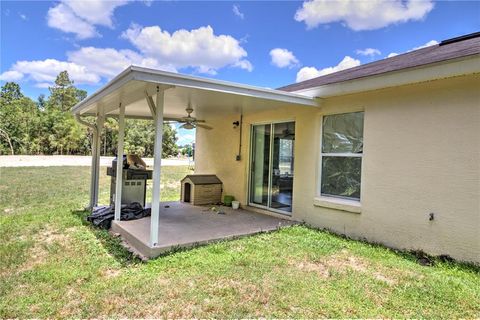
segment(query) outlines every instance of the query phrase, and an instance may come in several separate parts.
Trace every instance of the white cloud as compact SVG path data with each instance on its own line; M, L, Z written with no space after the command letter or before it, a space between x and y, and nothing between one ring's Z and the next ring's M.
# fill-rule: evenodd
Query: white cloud
M118 7L123 6L129 2L123 0L119 1L107 0L109 1L100 0L78 1L79 0L68 1L64 1L72 10L77 16L94 25L101 25L109 27L113 27L113 23L112 21L114 10Z
M0 75L0 80L5 81L10 81L29 80L35 82L35 86L44 88L52 85L57 75L62 71L67 70L72 80L79 84L99 84L102 79L110 79L131 65L135 65L150 68L160 69L165 71L178 72L173 66L160 64L156 59L142 56L141 54L131 50L118 50L111 48L84 47L67 53L67 61L61 61L54 59L50 59L34 61L18 61L7 71Z
M50 8L47 15L47 21L49 26L68 33L74 33L80 39L84 39L99 36L99 34L95 27L96 25L100 25L113 28L113 14L115 9L120 6L124 5L129 1L104 1L100 0L80 1L63 0L63 1L55 6Z
M176 72L175 67L164 65L160 65L156 59L145 57L134 51L126 49L124 50L118 50L110 48L83 47L76 51L68 52L67 54L68 60L74 63L85 67L100 76L108 79L113 77L131 65L135 65L144 67L161 69L167 71Z
M238 5L234 4L232 9L235 16L236 16L243 20L244 19L244 15L240 10Z
M365 49L358 49L356 50L356 54L366 56L372 57L376 55L381 55L381 51L377 49L373 48L367 48Z
M23 73L20 72L15 70L8 70L10 71L6 71L1 74L0 75L0 80L3 81L17 81L23 78Z
M75 33L78 39L84 39L99 36L99 34L96 30L94 26L88 23L75 15L68 6L61 3L56 6L49 9L47 16L49 26L60 30L64 32L71 33Z
M0 80L3 81L17 81L23 78L24 74L20 72L15 70L9 70L11 71L6 71L1 74L0 75Z
M171 34L156 27L142 28L138 26L133 26L121 35L126 38L139 48L140 52L127 49L118 50L113 48L82 47L77 50L68 52L66 61L51 59L31 61L18 61L8 70L0 75L0 80L7 81L32 81L36 86L47 87L52 84L61 71L67 70L72 80L79 84L98 84L104 79L109 80L129 66L134 65L174 72L179 68L193 67L200 73L215 74L219 68L230 66L252 71L254 66L246 59L247 54L236 39L227 35L214 35L213 30L210 26L190 31L180 30Z
M430 40L430 41L426 43L423 45L416 47L412 48L414 49L409 50L409 52L412 51L424 48L431 46L433 46L439 44L439 42L435 40Z
M351 29L356 31L365 30L372 30L382 28L392 24L403 23L412 20L421 20L433 9L434 5L431 0L371 0L367 1L349 0L336 1L326 0L312 0L303 2L302 7L298 9L295 15L295 20L305 23L309 29L316 27L321 24L326 24L336 22L341 22Z
M239 60L233 64L234 67L238 67L242 69L244 69L250 72L253 71L253 67L251 63L247 60Z
M28 19L26 15L21 13L19 13L19 17L23 20L27 20Z
M420 46L412 48L412 49L406 51L405 53L421 49L431 46L437 45L439 42L435 40L431 40L426 43ZM399 53L391 52L393 53L388 54L387 57L388 58L393 57L399 55Z
M275 48L270 51L271 61L272 64L280 68L297 66L299 63L298 59L296 58L292 52L286 49L280 48Z
M170 34L168 31L163 30L158 26L142 27L138 25L133 25L123 33L122 37L129 40L134 46L140 50L143 55L153 58L165 64L178 68L194 67L198 72L205 73L215 74L217 69L227 66L232 66L251 71L252 67L251 63L246 59L247 53L240 45L239 41L231 36L227 35L215 35L212 26L201 27L190 31L184 29L178 30Z
M301 82L313 78L336 72L354 67L358 66L360 65L360 61L349 56L345 56L344 58L338 65L321 69L317 69L314 67L304 67L297 72L296 82Z
M74 81L79 84L97 84L100 80L100 76L90 71L85 67L72 62L61 61L54 59L45 59L47 60L24 61L18 61L11 67L9 71L2 73L2 78L5 73L14 74L17 76L16 81L25 78L32 80L38 84L47 83L53 83L59 73L66 70ZM19 76L21 73L22 77Z

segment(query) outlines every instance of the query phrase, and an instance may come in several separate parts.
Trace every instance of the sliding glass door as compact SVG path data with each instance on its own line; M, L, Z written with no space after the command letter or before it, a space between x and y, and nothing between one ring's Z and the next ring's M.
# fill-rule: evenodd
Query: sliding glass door
M291 213L293 192L295 126L295 122L285 122L281 123L276 123L256 125L252 126L252 136L250 190L249 200L251 205L258 206L283 213Z

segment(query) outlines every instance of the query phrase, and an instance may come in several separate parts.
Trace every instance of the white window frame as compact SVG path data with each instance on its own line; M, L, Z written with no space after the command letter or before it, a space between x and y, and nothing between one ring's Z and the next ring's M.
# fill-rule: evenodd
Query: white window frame
M322 115L320 121L321 121L320 144L320 159L318 189L318 193L321 198L345 200L349 202L355 202L360 203L362 195L363 174L363 154L364 150L362 148L362 153L323 153L323 133L324 129L323 125L325 117L346 114L363 112L365 117L364 110L357 110L355 111L344 112L327 114ZM360 170L361 174L360 183L360 198L347 197L322 193L322 187L323 159L324 157L357 157L361 158L361 166ZM362 138L364 138L364 132L362 132ZM365 122L365 119L362 120Z

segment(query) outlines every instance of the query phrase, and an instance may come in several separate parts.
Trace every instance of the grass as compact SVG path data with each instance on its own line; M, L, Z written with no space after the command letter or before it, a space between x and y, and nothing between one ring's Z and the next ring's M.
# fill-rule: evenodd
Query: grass
M433 267L425 267L416 263L413 255L342 238L328 233L300 226L283 229L277 232L228 241L175 253L144 263L134 258L119 245L119 241L104 231L92 228L84 222L85 212L81 209L88 202L89 168L51 167L47 168L0 168L0 318L117 317L202 317L243 317L284 317L413 318L480 318L480 273L479 268L458 263L437 261ZM189 171L184 167L165 167L163 173L163 199L178 200L178 181ZM101 198L105 203L108 198L108 179L101 176Z

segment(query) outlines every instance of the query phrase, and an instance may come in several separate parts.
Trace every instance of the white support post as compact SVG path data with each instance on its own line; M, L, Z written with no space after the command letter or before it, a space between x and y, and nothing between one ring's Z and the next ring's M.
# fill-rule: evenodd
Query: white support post
M121 206L123 178L123 166L124 142L125 120L125 106L120 103L120 106L118 122L119 129L118 136L117 157L116 178L115 201L115 208L114 219L119 222L121 215Z
M151 214L150 239L150 246L153 247L157 245L159 241L159 222L160 200L160 190L161 168L162 151L163 133L163 124L164 102L164 89L160 90L157 86L156 104L155 117L154 116L155 126L154 158L153 179Z
M96 120L96 140L94 144L95 148L95 154L94 158L95 162L95 168L94 185L93 202L93 206L98 206L99 185L100 167L101 145L101 136L103 129L105 117L103 116L98 116Z
M93 211L93 207L96 206L95 199L96 187L95 182L96 184L96 171L97 173L96 166L97 165L96 158L96 154L98 150L97 146L98 140L98 130L96 126L95 127L93 131L92 143L92 147L91 154L92 152L91 174L90 199L89 207L91 211L92 209Z

